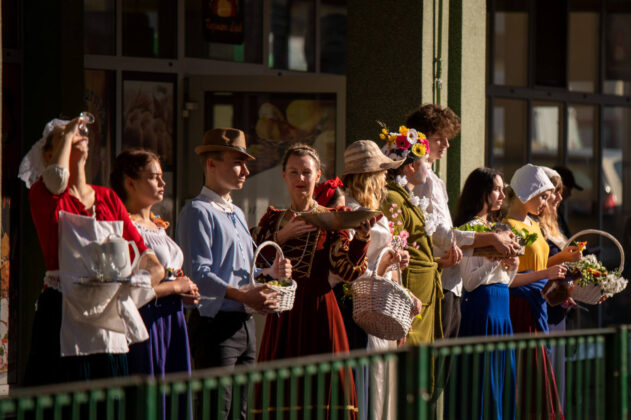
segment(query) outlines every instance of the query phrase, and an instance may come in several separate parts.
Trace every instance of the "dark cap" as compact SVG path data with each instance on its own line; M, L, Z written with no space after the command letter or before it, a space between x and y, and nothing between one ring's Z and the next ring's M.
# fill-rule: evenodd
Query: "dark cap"
M561 177L563 182L564 186L570 188L574 188L580 191L583 191L583 187L582 187L576 183L574 176L571 170L564 166L555 166L553 169L557 171Z

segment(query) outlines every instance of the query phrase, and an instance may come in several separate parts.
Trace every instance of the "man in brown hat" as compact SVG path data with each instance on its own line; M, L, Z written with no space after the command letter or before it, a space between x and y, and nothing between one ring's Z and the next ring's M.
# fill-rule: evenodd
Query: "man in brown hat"
M274 309L278 302L278 294L265 285L244 289L248 285L253 256L253 244L242 210L233 204L230 195L231 191L241 189L248 175L247 161L255 158L247 153L244 132L231 128L216 128L205 133L202 145L196 147L195 152L200 158L205 177L205 183L200 194L186 205L180 213L177 229L177 238L184 254L184 270L197 285L202 295L214 298L202 300L192 314L189 322L191 350L197 368L254 364L256 355L254 320L245 310L244 304L258 311ZM261 273L276 278L291 278L291 262L277 257L272 266ZM232 397L231 388L224 391L224 418L231 417ZM235 403L245 420L247 411L247 389L241 392L241 401Z

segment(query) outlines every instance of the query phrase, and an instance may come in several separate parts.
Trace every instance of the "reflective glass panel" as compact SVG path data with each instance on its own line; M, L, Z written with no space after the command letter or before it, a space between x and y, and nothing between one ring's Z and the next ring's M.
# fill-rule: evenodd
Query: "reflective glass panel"
M530 148L531 152L531 162L539 165L552 166L558 161L559 153L559 147L561 135L561 114L562 112L560 104L551 102L533 102L532 107Z
M339 1L331 0L322 0L320 4L320 72L327 73L345 74L346 52L347 7Z
M123 27L122 35L123 55L130 56L164 58L176 58L177 18L177 2L154 0L127 0L122 2L123 10Z
M631 13L610 13L606 15L605 32L605 68L604 83L603 87L604 93L620 95L627 95L631 94Z
M269 38L270 48L269 66L273 68L303 71L315 71L315 21L314 16L315 0L272 0L271 11L271 25Z
M514 171L518 168L523 165L526 160L527 106L525 100L519 100L496 98L493 104L492 150L492 167L500 169L504 172L506 179L510 179Z
M571 12L569 15L569 67L568 65L569 79L568 84L569 90L587 92L595 92L597 85L598 56L599 26L599 14L592 12Z
M116 55L116 25L115 0L84 0L84 46L86 54L91 54Z
M524 12L495 12L494 43L493 76L493 83L499 85L522 86L526 86L527 82L528 68L528 14Z

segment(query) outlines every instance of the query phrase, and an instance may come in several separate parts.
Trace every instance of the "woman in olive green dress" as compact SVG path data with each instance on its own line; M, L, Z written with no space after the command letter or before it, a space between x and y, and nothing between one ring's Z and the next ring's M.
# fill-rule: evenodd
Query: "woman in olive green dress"
M454 246L441 258L434 258L431 239L425 232L425 221L423 209L427 204L412 193L414 187L425 182L429 165L427 159L429 151L429 145L423 134L401 126L399 133L382 133L386 138L386 144L381 150L392 159L405 159L403 165L389 172L389 181L387 185L387 195L380 209L388 217L393 235L407 241L407 249L410 255L409 265L403 272L403 284L423 302L421 314L415 318L407 338L407 343L415 345L431 342L443 336L441 320L441 302L443 294L440 276L440 270L458 263L463 255L458 247Z

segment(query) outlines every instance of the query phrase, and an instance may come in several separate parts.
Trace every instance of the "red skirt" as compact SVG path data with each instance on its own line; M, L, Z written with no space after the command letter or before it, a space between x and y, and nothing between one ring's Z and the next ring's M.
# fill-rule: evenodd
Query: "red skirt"
M533 349L521 350L517 352L517 385L516 410L521 413L520 419L536 419L540 418L558 420L564 420L561 402L558 391L554 372L549 357L547 349L543 345ZM537 327L528 302L525 298L510 296L510 315L514 333L542 333ZM537 396L537 387L538 377L540 377L540 390ZM528 392L528 381L530 381L530 392ZM531 366L527 365L530 359Z

